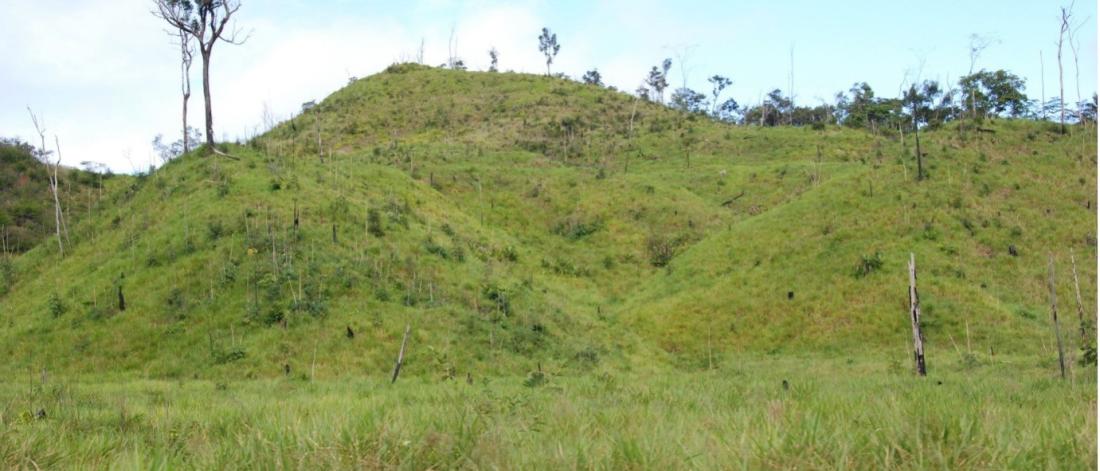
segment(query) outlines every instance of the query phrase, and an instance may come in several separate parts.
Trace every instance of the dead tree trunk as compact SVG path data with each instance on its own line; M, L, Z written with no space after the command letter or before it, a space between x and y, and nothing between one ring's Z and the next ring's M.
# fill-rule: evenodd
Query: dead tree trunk
M182 30L177 30L181 51L181 79L182 111L183 153L189 153L191 145L188 129L188 103L191 96L190 74L190 70L193 60L193 54L194 50L191 46L191 36Z
M908 267L909 279L910 316L914 347L914 357L916 372L921 376L926 376L926 368L923 341L923 337L920 326L920 309L916 281L916 272L915 255L911 253Z
M1048 282L1050 294L1050 301L1053 326L1055 333L1058 351L1058 358L1061 376L1064 380L1066 376L1066 368L1064 348L1063 342L1058 320L1057 307L1057 299L1055 287L1054 262L1054 258L1052 254L1049 257L1049 277Z
M63 208L59 200L59 176L58 171L62 160L58 136L55 135L55 146L57 150L57 160L54 165L53 171L52 184L55 207L55 216L60 227L66 243L71 245L65 221L64 212Z
M919 125L916 121L916 119L914 116L914 133L916 149L916 153L918 169L918 174L917 179L919 181L924 179L923 160L921 149L919 129Z
M405 352L408 338L410 331L411 325L407 324L397 359L396 359L391 380L391 384L395 383L398 378L403 363L403 359Z

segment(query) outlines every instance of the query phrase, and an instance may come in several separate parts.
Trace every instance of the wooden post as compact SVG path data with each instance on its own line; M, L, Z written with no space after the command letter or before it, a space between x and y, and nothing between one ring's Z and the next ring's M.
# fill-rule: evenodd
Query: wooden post
M391 384L395 383L398 377L403 363L403 359L409 334L410 332L411 325L407 324L397 359L395 364L391 381Z
M914 349L914 356L916 371L921 376L926 376L926 368L922 334L920 328L920 312L919 299L916 284L916 272L915 255L911 253L908 267L909 279L910 317L912 329Z
M1053 254L1049 254L1049 277L1048 282L1050 294L1051 311L1053 324L1057 343L1059 364L1061 377L1065 380L1066 374L1066 369L1064 347L1058 321L1057 308L1057 301L1054 278L1054 259Z

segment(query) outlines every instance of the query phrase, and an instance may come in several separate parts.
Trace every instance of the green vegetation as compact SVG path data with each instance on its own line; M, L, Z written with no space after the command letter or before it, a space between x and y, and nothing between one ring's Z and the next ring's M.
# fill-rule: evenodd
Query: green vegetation
M534 469L1021 469L1078 469L1094 467L1097 456L1096 440L1095 381L1083 379L1076 384L1052 378L1050 361L1040 365L1029 359L965 362L953 353L940 355L928 378L916 379L904 354L890 361L819 360L794 356L767 358L730 358L730 366L703 373L664 372L651 375L604 374L560 377L550 372L540 381L511 376L465 379L410 378L391 385L382 377L310 382L298 379L217 382L148 380L12 383L0 384L0 428L0 467L19 468L225 469L365 468L434 469L467 468Z
M0 242L6 252L21 253L30 249L46 237L54 234L55 226L53 202L49 187L49 176L46 165L35 158L36 149L31 145L15 139L0 138ZM97 173L62 167L59 172L59 198L66 209L66 218L70 224L86 215L99 201L105 181L116 177L108 173ZM91 166L88 170L102 170ZM5 278L0 272L0 283ZM5 289L0 284L0 293Z
M0 384L0 458L8 466L141 467L299 467L306 462L338 467L664 468L737 466L748 468L1089 468L1096 461L1095 366L1074 367L1075 382L1058 382L1046 284L1047 254L1055 254L1063 331L1075 355L1083 348L1069 268L1070 249L1077 257L1088 339L1095 333L1096 188L1095 127L1081 124L1066 136L1047 123L989 118L977 129L949 126L920 133L925 179L918 181L912 136L831 126L765 128L733 126L595 86L533 75L466 72L397 64L384 73L354 82L306 112L249 142L223 148L233 159L192 152L143 177L104 180L104 196L69 228L73 241L61 259L55 246L42 244L0 266L9 289L0 296L0 346L6 359L0 371L20 381ZM906 262L911 251L917 258L930 378L910 376ZM400 381L386 385L406 323L413 327Z

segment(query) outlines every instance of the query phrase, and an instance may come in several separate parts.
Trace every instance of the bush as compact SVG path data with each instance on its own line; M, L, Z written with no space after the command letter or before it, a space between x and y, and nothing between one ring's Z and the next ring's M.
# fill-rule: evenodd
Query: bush
M58 294L54 292L49 295L47 302L47 310L53 318L57 318L63 315L67 311L67 307Z
M215 241L221 238L226 233L225 228L220 221L209 221L207 224L207 228L208 236L210 241Z
M246 353L243 349L237 348L233 348L225 351L218 351L214 353L214 362L218 364L224 364L237 361L246 357Z
M569 217L557 223L552 229L552 233L562 236L570 240L575 241L581 239L598 231L601 227L600 221L582 221L575 217Z
M496 256L499 260L512 262L516 262L518 259L518 253L514 246L508 246L503 248L496 251Z
M185 308L186 302L184 298L183 292L180 288L176 287L171 289L166 299L166 304L170 311L177 314Z
M431 254L436 255L445 260L449 259L450 255L446 248L436 243L430 238L424 242L424 247L427 252Z
M379 238L384 237L385 234L382 223L381 214L376 208L370 208L367 215L368 223L368 232L372 235Z
M862 278L882 268L883 264L882 256L880 252L876 252L872 255L861 255L855 270L854 276L857 278Z
M647 240L646 247L649 259L651 265L658 268L667 266L671 259L675 256L675 252L679 244L678 240L656 235L651 235Z
M507 290L495 284L488 284L483 287L483 295L496 306L503 315L508 316L511 312L510 296Z

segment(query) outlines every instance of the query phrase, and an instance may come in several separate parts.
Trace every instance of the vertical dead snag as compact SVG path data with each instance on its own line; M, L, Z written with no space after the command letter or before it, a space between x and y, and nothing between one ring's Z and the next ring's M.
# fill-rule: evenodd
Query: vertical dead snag
M908 267L909 279L910 316L914 347L914 356L916 371L921 376L926 376L926 368L923 344L923 338L920 326L920 312L919 299L916 284L916 271L915 256L911 253Z
M1058 351L1058 358L1061 376L1064 380L1066 376L1066 369L1065 356L1063 342L1059 326L1057 310L1057 300L1054 277L1054 259L1053 254L1049 254L1049 275L1048 282L1050 294L1050 302L1053 328L1055 333Z

